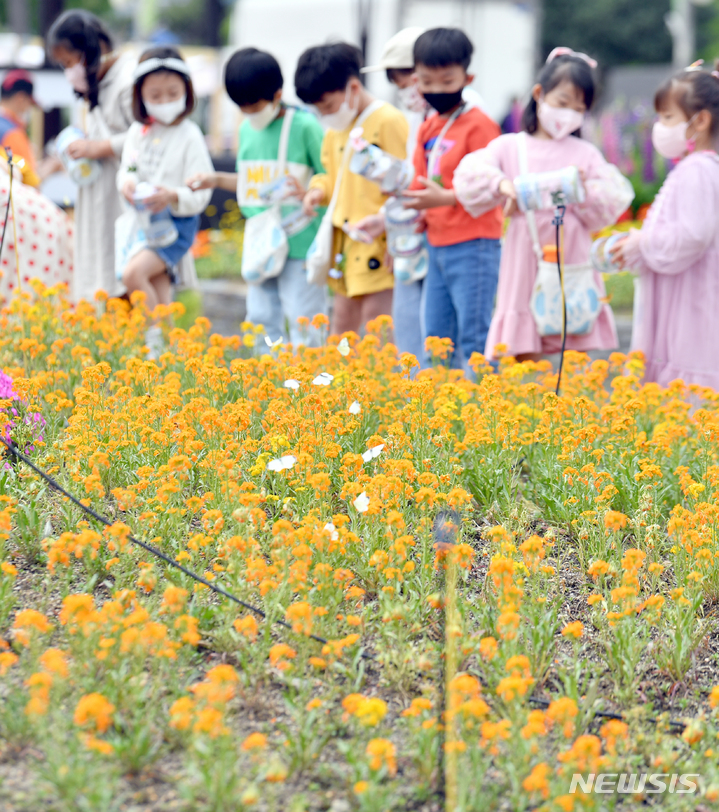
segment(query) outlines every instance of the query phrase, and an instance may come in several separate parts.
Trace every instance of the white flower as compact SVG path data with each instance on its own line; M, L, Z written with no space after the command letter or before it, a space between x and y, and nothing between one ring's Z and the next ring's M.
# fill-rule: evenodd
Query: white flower
M339 538L339 534L335 527L332 523L326 523L323 529L329 533L331 540L335 541Z
M277 472L291 469L297 461L293 455L285 455L278 459L273 459L267 463L267 470Z
M353 501L353 505L359 513L365 513L368 509L370 500L366 493L367 492L363 492Z
M281 336L275 341L273 343L268 335L265 335L264 338L266 344L269 348L273 348L278 346L283 342L283 337Z
M283 385L285 387L296 391L300 388L300 384L297 380L293 379L286 379Z
M312 384L318 386L326 386L330 385L334 378L334 376L330 374L325 372L321 372L318 376L313 379Z
M338 352L344 357L348 356L350 352L350 348L348 340L346 337L343 337L338 344L337 347Z
M348 412L353 415L358 415L361 411L361 406L358 401L354 401L348 408Z
M378 457L383 450L385 446L384 444L381 444L369 449L362 454L362 457L365 463L370 461Z

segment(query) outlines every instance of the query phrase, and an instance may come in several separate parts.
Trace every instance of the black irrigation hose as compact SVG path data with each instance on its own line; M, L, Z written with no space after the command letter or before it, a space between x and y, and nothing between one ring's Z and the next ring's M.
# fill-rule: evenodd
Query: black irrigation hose
M129 535L128 540L209 589L219 595L250 611L264 620L268 619L266 613L261 609L244 601L203 577L193 572L154 546ZM113 523L93 509L88 507L64 488L52 477L36 465L12 443L0 435L0 440L17 460L21 460L31 468L55 490L70 500L89 516L107 527L111 527ZM321 644L328 645L329 641L317 634L309 634L308 637ZM292 625L283 620L276 619L272 622L292 632ZM371 654L361 651L361 656L365 659L375 660Z
M642 721L657 725L664 723L671 727L675 728L675 733L681 733L686 727L686 723L670 719L665 721L659 720L653 717L648 717ZM601 711L594 711L593 715L596 717L605 718L611 720L626 721L625 716L621 714ZM534 697L530 697L528 701L541 707L546 708L551 704L549 700Z
M263 610L241 599L185 567L154 546L129 535L128 540L217 594L224 597L267 621L267 615ZM23 461L55 490L75 504L84 512L98 522L108 527L112 527L113 523L71 494L51 476L39 467L13 444L0 435L0 441L16 459ZM442 512L436 517L434 530L436 547L449 547L455 543L455 528L459 526L459 516L454 512ZM624 715L609 712L595 711L593 716L609 719L624 721ZM682 732L686 727L685 723L670 719L665 723L670 727L676 728L676 732ZM530 697L528 701L542 707L549 707L550 701L540 698ZM327 646L330 642L317 634L309 634L308 638ZM276 619L272 622L292 632L292 625L283 620ZM377 661L373 655L362 650L359 654L363 659ZM651 717L644 720L655 725L660 724L660 720Z
M557 264L562 302L563 314L563 321L562 338L558 370L558 375L555 393L557 397L559 396L563 367L567 335L567 309L566 296L564 284L564 268L562 267L563 259L561 255L562 244L560 238L560 230L563 226L564 222L564 215L567 208L563 205L558 205L555 211L555 216L553 222L556 228L555 234L556 240Z

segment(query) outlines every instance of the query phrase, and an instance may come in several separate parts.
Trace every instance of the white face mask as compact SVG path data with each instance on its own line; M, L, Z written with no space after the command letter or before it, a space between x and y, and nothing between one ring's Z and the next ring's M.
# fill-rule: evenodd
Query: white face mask
M185 93L181 98L170 102L162 103L153 103L143 102L149 117L165 125L170 125L181 115L185 112L187 102Z
M418 113L424 112L428 107L427 103L422 95L418 91L416 84L412 84L406 87L398 89L399 105L411 112Z
M686 134L689 126L694 117L688 121L669 126L660 121L654 122L652 133L652 143L658 154L667 159L674 159L679 158L694 148L695 138L688 139Z
M278 116L280 109L280 104L268 103L263 109L257 112L244 114L245 118L249 121L251 127L258 131L265 129Z
M359 97L357 97L356 104L351 108L348 99L350 92L349 85L346 90L345 98L337 111L333 113L320 116L319 121L323 128L342 131L348 128L356 118L358 114L359 102Z
M86 68L83 62L79 62L63 70L65 77L76 92L83 94L89 90L89 86L87 80Z
M580 128L584 120L584 114L570 108L560 108L549 105L546 101L540 100L538 104L538 109L537 113L539 121L542 127L553 139L560 140L566 137Z

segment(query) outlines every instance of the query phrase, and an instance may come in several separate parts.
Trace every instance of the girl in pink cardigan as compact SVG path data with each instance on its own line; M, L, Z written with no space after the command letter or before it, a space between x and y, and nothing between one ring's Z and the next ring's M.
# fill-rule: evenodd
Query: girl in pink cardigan
M615 255L621 265L639 271L638 302L633 329L632 348L644 352L646 363L645 379L665 386L675 379L719 390L719 157L716 152L719 135L719 72L702 71L698 63L678 74L658 89L654 103L659 117L652 134L655 148L664 157L681 160L670 173L655 200L641 231L632 230L627 238L616 244Z
M540 336L530 309L530 300L537 273L537 260L525 215L517 210L513 178L520 174L519 154L520 138L526 139L528 172L544 172L574 165L579 168L586 191L585 202L568 206L565 217L564 250L566 265L589 262L592 231L613 223L626 209L633 198L631 186L615 167L606 162L597 148L580 138L580 127L594 97L593 59L560 47L551 53L532 90L531 98L523 117L524 133L502 135L483 149L465 156L454 173L454 188L458 200L471 215L478 216L503 202L511 219L503 247L495 311L486 344L486 357L496 358L495 347L500 343L519 360L535 359L560 350L561 336ZM567 336L566 348L574 350L611 349L619 346L611 308L604 304L591 330L587 334ZM553 210L535 211L540 246L554 243ZM595 283L603 296L604 288L601 276L595 272Z

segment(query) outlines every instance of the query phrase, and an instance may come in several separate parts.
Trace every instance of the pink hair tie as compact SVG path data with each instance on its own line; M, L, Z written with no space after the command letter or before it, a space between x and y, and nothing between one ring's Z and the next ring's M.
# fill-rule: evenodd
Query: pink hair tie
M704 59L698 59L686 68L685 67L685 71L688 72L701 71L704 64Z
M596 69L598 65L597 61L585 54L580 52L575 52L572 48L561 46L553 49L546 59L546 64L548 64L558 57L563 56L569 56L581 59L587 63L592 69Z

